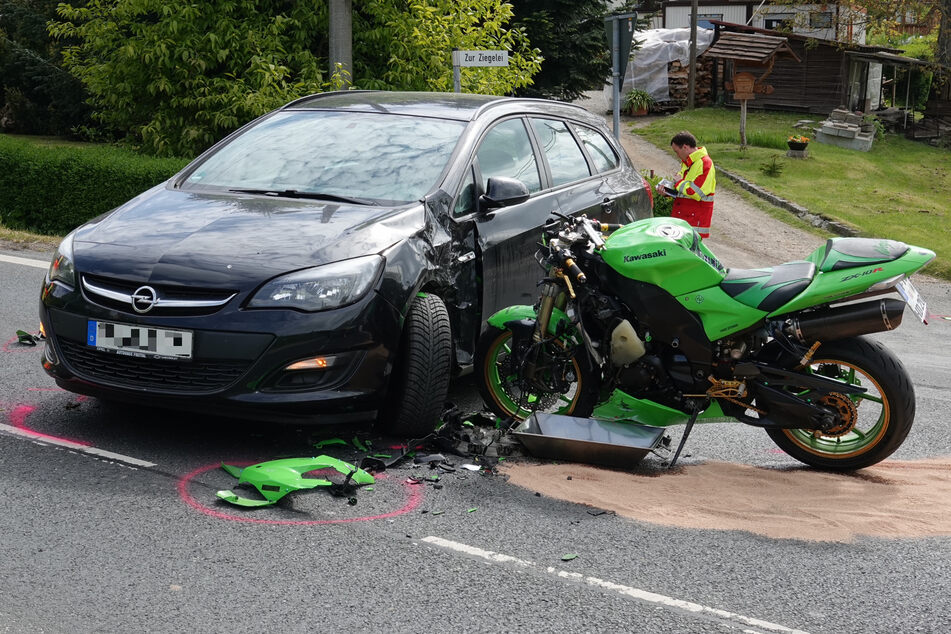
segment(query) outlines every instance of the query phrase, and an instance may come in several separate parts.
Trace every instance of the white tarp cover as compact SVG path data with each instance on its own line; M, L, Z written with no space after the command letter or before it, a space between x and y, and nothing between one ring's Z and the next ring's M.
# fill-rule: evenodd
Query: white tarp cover
M622 98L629 90L636 89L645 90L658 102L669 100L667 64L676 60L686 67L689 63L690 51L690 28L677 28L675 29L653 29L634 33L634 47L639 46L638 50L632 50L631 57L621 90ZM697 52L698 56L712 44L714 36L714 29L697 28Z

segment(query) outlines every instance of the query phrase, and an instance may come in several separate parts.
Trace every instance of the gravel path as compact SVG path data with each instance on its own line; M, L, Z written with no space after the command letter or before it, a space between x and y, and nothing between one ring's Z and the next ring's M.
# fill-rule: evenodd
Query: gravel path
M727 267L752 268L771 266L787 261L801 259L825 242L822 238L777 220L750 204L737 194L720 187L716 193L711 235L705 242ZM653 169L656 173L672 177L677 171L679 162L673 153L658 148L632 131L631 120L621 120L621 144L639 170ZM650 121L645 120L634 125L644 125ZM611 128L610 117L606 117Z

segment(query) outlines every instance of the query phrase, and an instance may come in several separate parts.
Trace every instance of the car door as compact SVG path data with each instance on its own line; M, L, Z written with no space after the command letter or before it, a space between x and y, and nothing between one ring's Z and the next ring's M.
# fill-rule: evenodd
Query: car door
M471 225L476 234L479 275L482 285L481 316L483 320L501 308L514 304L531 304L535 302L536 282L543 273L534 257L544 224L558 208L557 194L551 192L523 116L513 116L494 123L481 137L471 158L465 180L454 202L453 214L456 224ZM488 179L497 176L513 178L524 182L530 193L529 199L521 204L491 209L480 208L479 197L485 192Z
M594 173L598 174L599 186L596 195L600 201L603 222L626 224L651 215L651 197L645 180L630 163L623 151L610 142L604 131L579 123L572 123L571 127L585 152Z

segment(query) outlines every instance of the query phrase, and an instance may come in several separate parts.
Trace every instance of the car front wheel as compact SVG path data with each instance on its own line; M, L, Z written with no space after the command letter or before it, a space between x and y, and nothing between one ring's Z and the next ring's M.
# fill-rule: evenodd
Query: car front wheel
M389 406L384 413L381 422L386 430L394 435L417 438L424 436L432 431L438 423L444 407L449 385L452 354L452 345L450 321L446 306L439 297L429 294L420 294L412 304L404 323L400 352L394 375L391 380Z

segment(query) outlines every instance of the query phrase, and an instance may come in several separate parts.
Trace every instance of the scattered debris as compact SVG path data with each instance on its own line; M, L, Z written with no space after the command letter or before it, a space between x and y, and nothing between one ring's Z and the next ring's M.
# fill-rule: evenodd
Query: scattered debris
M616 512L602 509L588 509L587 512L588 514L593 516L610 515L616 515Z
M356 436L353 437L352 443L357 449L363 452L368 452L369 450L365 443Z
M477 511L477 508L479 507L472 507L467 510L467 513L471 513Z
M16 333L19 344L31 346L36 346L38 342L44 340L45 338L42 332L36 334L32 334L22 330L17 330Z
M232 504L247 507L259 507L273 505L291 491L307 490L319 487L329 487L332 493L348 495L355 486L373 484L375 481L372 475L363 470L341 460L324 455L311 458L289 458L260 463L243 468L222 464L222 469L239 480L239 485L244 484L252 486L259 492L264 499L252 499L238 496L234 491L224 490L217 492L217 497ZM346 476L346 480L341 485L324 478L303 478L304 473L331 468ZM349 497L354 501L349 503L355 504L355 498Z
M328 438L314 443L314 447L320 449L324 448L324 447L336 445L349 446L346 440L339 438Z
M579 556L576 554L566 554L561 557L562 562L563 561L570 561L575 559Z
M471 471L480 471L481 469L482 468L478 465L472 464L464 464L460 466L462 467L461 468Z

